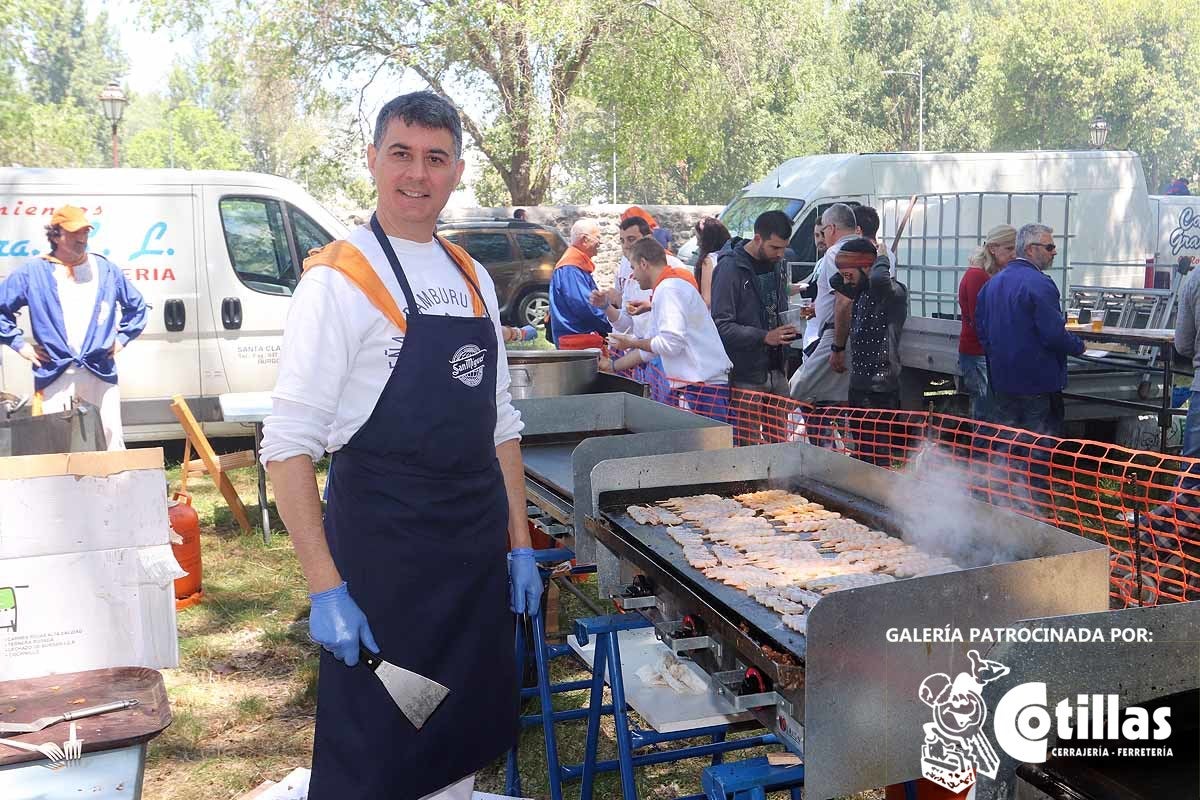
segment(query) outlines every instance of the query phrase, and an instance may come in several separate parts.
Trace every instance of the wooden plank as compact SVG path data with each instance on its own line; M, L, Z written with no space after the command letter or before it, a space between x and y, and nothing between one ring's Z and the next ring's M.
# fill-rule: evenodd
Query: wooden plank
M18 479L65 475L103 477L133 470L162 469L164 465L163 450L159 448L138 448L120 451L89 452L0 457L0 479Z

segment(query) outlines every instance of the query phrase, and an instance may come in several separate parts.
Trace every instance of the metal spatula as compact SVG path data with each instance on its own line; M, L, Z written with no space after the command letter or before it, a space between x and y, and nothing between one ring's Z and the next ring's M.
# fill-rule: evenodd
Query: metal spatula
M420 729L449 693L449 689L439 683L414 672L399 667L383 659L378 655L360 647L360 657L363 663L373 671L399 709L416 728Z
M43 717L28 723L20 723L0 721L0 733L30 733L39 731L49 726L60 722L88 717L125 709L138 705L139 701L135 699L130 699L68 712L60 715Z

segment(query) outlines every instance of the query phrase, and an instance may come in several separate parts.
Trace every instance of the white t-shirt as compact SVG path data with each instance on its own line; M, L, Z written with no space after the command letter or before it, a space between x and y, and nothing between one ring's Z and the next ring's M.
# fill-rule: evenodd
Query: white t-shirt
M369 418L387 382L403 344L404 336L368 299L360 289L334 268L314 268L301 279L292 299L284 331L278 378L273 394L273 413L265 419L262 452L263 464L307 453L314 460L345 445ZM456 265L435 241L419 243L389 236L422 314L468 317L474 315L470 291ZM497 331L496 422L494 444L519 437L523 424L511 401L509 371L500 326L495 286L489 274L477 264L476 273L487 310ZM348 238L367 258L405 316L408 305L399 284L369 226L354 230Z
M830 281L838 271L836 265L836 256L842 245L851 238L858 238L852 234L840 239L826 251L814 270L817 280L817 295L814 302L814 318L806 323L803 339L803 344L805 348L818 339L824 326L832 321L836 292L832 289Z
M732 364L727 355L710 312L699 292L688 281L677 278L669 278L662 281L654 291L651 312L645 315L650 319L652 353L642 352L643 361L651 361L656 355L661 357L664 372L673 384L694 383L726 384Z
M86 261L74 267L74 278L66 266L57 263L53 264L53 274L56 282L64 323L67 343L75 354L80 354L93 319L98 318L106 318L111 309L96 309L98 290L97 266L93 257L89 255Z

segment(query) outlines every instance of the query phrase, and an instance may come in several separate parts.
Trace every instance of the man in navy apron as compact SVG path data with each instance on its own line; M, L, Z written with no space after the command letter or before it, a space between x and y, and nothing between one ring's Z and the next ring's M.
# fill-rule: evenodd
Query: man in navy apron
M462 175L460 118L447 100L428 91L395 97L380 113L367 159L380 197L370 224L310 256L289 312L272 415L266 422L263 449L279 505L310 588L310 636L322 646L311 791L312 800L470 798L474 773L511 748L516 736L519 690L512 651L514 616L537 609L543 587L529 545L517 414L511 406L503 344L497 337L495 286L465 252L435 236L436 219ZM448 696L419 731L409 723L368 668L357 665L360 645L449 688ZM312 464L324 449L333 452L323 519Z

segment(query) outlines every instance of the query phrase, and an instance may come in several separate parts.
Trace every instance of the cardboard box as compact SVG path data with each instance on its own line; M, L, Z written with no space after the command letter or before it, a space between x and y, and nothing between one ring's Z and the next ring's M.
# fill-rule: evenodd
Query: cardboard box
M170 550L162 451L154 450L0 458L0 681L128 664L158 668L177 666L178 657L173 580L183 574Z
M161 448L115 452L64 454L0 458L0 559L167 544L169 531L166 503L166 482Z

